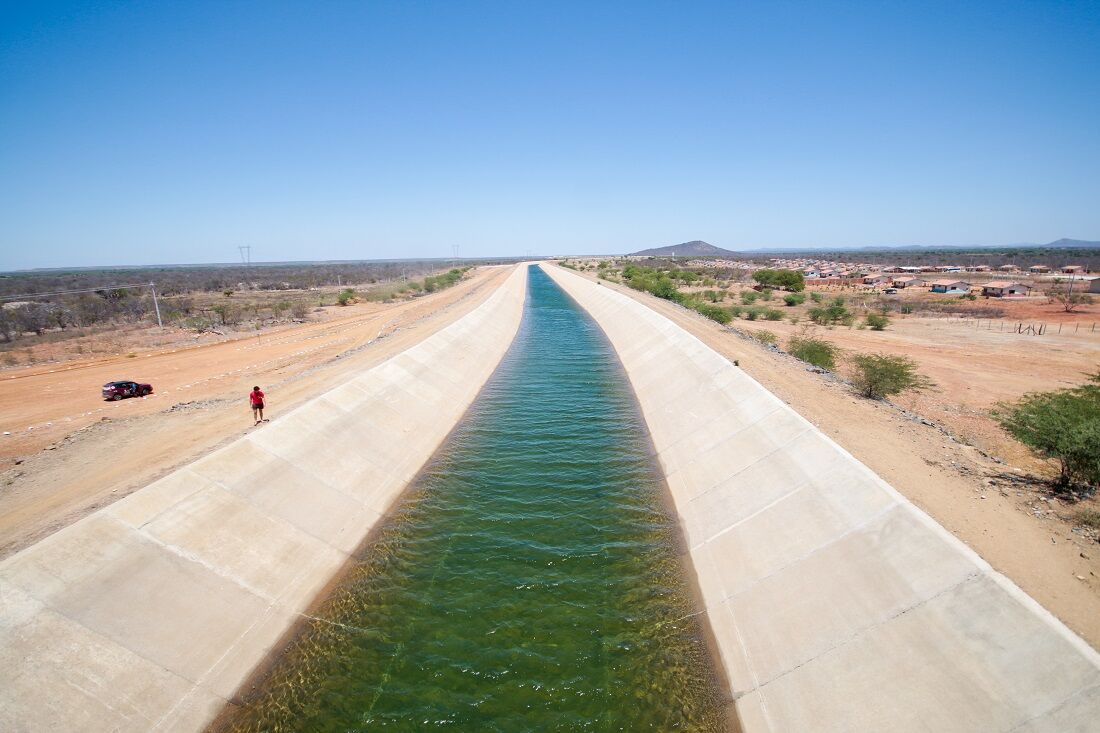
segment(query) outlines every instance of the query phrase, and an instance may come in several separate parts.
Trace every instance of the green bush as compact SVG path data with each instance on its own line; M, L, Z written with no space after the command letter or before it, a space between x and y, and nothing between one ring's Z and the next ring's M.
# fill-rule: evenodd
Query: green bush
M760 299L764 301L770 301L773 297L773 291L769 289L765 289L759 292Z
M737 305L733 305L727 309L731 316L735 318L741 316L742 312L742 307Z
M853 367L852 382L860 393L867 398L880 399L906 391L918 391L933 386L932 382L918 373L916 362L906 357L878 353L857 355L852 358Z
M728 324L732 319L732 315L728 310L718 306L705 303L698 303L694 305L694 309L702 315L721 324Z
M819 292L813 292L809 294L813 303L819 304L824 301L824 295Z
M884 315L871 313L865 317L865 322L867 326L876 331L881 331L885 329L889 323L888 317Z
M774 321L778 321L783 320L784 314L781 310L770 308L763 310L762 316L765 320Z
M752 306L750 307L746 307L743 311L743 315L747 320L754 321L761 315L762 310L760 307Z
M831 301L828 305L811 308L808 314L811 321L820 325L832 325L840 323L849 324L852 322L853 316L850 311L846 308L844 298L838 297Z
M787 350L790 354L803 361L826 370L835 371L837 358L840 352L839 348L830 342L804 334L789 337Z
M805 286L804 277L800 271L785 269L760 269L753 273L754 280L765 287L781 288L794 291L802 291Z
M1057 460L1060 466L1059 484L1066 487L1077 481L1094 486L1100 484L1100 389L1100 373L1090 376L1090 383L1075 388L1028 394L1013 404L999 404L992 413L1005 430L1040 456Z
M755 291L749 290L740 292L740 299L744 305L752 305L761 295Z
M764 330L757 330L752 333L752 337L757 341L763 344L774 344L778 341L776 334L770 331Z
M783 299L786 306L793 307L801 304L805 302L806 298L805 294L801 293L787 293Z

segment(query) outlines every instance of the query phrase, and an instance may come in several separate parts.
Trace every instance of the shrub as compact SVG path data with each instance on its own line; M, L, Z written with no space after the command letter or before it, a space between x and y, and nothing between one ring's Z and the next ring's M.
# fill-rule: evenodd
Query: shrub
M998 404L993 413L1001 426L1015 438L1041 456L1057 460L1060 466L1059 484L1066 487L1075 481L1093 485L1100 484L1100 405L1100 372L1090 377L1090 383L1076 388L1029 394L1014 404Z
M779 310L770 308L763 311L762 315L766 320L773 321L779 321L783 319L784 313Z
M885 315L877 314L868 314L865 318L865 322L867 326L876 331L883 331L889 323L889 319Z
M310 305L304 301L299 300L292 303L290 310L293 317L297 319L303 319L308 316Z
M744 308L743 315L747 320L754 321L760 316L762 309L758 307L753 306Z
M1082 526L1089 527L1095 529L1100 529L1100 511L1093 509L1085 509L1078 512L1074 518L1076 523Z
M718 306L705 303L697 303L694 309L702 315L721 324L727 324L732 320L732 316L729 311Z
M839 323L850 324L853 317L850 311L846 308L844 298L838 297L831 301L828 305L811 308L808 314L811 321L820 325L833 325Z
M801 293L787 293L783 298L785 305L791 307L799 305L805 302L806 298L805 294Z
M765 289L760 291L759 295L761 300L766 301L770 301L773 297L773 291L769 289Z
M819 304L824 301L824 295L819 292L813 292L809 294L812 302Z
M336 300L337 304L341 306L346 306L355 301L356 293L354 289L348 288L340 292Z
M803 361L823 369L834 371L836 367L836 360L840 351L838 347L827 341L810 336L804 333L790 337L787 350L790 354Z
M750 290L740 292L740 298L743 304L750 305L754 303L760 296L758 292Z
M859 393L870 399L880 399L906 391L918 391L933 386L932 382L918 373L916 363L907 357L879 353L857 355L852 358L853 366L852 380Z
M763 344L775 344L777 341L777 337L775 333L763 329L752 332L752 337L757 341Z
M742 307L737 305L733 305L728 308L728 311L731 315L732 318L740 317L742 313Z

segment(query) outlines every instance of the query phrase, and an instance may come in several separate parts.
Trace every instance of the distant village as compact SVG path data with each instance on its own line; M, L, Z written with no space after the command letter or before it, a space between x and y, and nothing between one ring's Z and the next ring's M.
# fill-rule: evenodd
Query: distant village
M1071 282L1080 282L1083 292L1100 293L1100 275L1092 275L1084 265L1071 264L1056 268L1040 264L1023 268L1010 264L994 267L987 265L944 265L898 266L807 258L770 258L768 267L796 270L802 273L808 286L825 286L829 285L860 286L889 293L904 289L925 289L933 293L965 295L973 293L988 297L1025 297L1042 286L1064 285ZM752 263L740 260L719 259L695 259L691 265L750 270L758 269Z

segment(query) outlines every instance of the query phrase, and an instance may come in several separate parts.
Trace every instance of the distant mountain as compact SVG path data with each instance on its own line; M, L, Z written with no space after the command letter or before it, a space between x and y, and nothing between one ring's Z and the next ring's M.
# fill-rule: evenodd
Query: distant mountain
M1043 246L1054 248L1100 248L1100 241L1089 241L1063 238L1056 241L1051 242Z
M667 246L647 249L631 253L636 256L653 256L702 257L735 256L739 253L717 247L701 240L693 240L693 241Z

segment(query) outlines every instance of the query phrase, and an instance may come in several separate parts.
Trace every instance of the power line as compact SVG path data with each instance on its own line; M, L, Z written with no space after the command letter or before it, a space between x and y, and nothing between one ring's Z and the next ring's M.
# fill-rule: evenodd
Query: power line
M154 283L127 284L104 286L96 288L78 289L40 293L23 294L0 296L0 301L47 297L51 296L84 293L99 293L105 291L118 290L128 288L140 288L149 287L152 293L156 315L159 327L163 327L159 305Z

